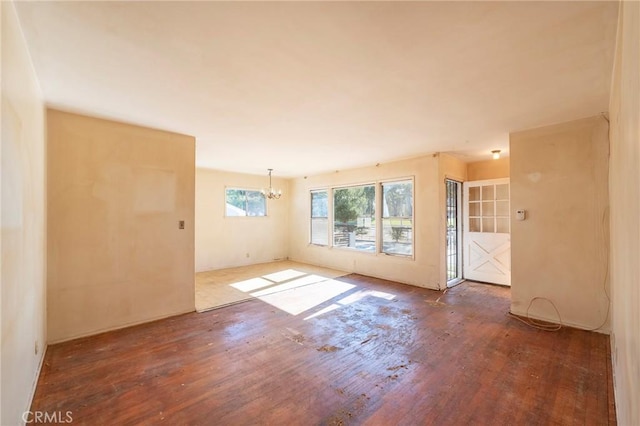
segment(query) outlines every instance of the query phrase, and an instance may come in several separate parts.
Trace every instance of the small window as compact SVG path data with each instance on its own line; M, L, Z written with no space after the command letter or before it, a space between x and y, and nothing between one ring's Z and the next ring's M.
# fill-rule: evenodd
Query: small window
M333 246L338 247L347 247L368 252L376 252L375 200L375 185L361 185L350 187L334 189L334 203L333 207L334 227Z
M260 191L244 189L226 189L226 216L234 217L243 216L248 216L255 217L266 216L266 201L265 197Z
M469 232L496 233L510 233L509 202L509 183L505 184L487 184L479 186L469 186L469 192L468 209L469 221L468 225Z
M311 192L311 244L324 245L328 245L328 236L329 232L328 225L328 194L327 190L317 190Z
M382 252L387 254L413 256L413 183L410 179L405 181L387 182L381 184L382 188Z

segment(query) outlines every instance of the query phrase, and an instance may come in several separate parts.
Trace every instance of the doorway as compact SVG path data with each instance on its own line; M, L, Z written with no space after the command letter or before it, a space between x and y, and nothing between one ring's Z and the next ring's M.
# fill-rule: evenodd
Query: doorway
M463 267L465 279L509 286L511 281L510 240L510 186L508 178L467 182L463 183L464 225L464 234Z
M461 235L461 190L462 186L461 182L449 179L445 179L446 191L446 260L447 282L447 287L452 287L462 281Z

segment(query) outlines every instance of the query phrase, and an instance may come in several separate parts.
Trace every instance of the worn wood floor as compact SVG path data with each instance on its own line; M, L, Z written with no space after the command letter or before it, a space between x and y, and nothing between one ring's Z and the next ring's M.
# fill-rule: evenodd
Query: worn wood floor
M344 292L296 316L258 299L200 314L193 313L48 347L31 411L71 411L74 424L103 425L161 424L174 425L316 425L368 424L373 425L532 425L615 424L615 410L613 406L608 336L566 328L554 333L533 329L508 316L509 288L467 282L442 293L357 275L336 278L344 284Z

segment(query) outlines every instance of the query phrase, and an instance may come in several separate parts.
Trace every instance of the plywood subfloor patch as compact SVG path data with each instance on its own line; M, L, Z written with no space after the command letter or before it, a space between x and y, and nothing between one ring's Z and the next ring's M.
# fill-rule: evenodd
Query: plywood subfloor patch
M287 260L246 266L201 272L196 274L195 303L197 312L203 312L253 299L252 293L260 288L261 283L265 285L262 288L292 279L310 275L315 275L330 279L346 275L346 272Z

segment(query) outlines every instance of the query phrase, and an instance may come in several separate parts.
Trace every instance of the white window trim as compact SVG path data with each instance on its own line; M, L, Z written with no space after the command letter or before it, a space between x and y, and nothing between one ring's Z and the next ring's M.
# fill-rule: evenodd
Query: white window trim
M416 210L416 201L415 174L402 177L396 177L377 180L309 188L308 190L309 196L307 206L307 219L309 222L307 244L308 246L330 250L340 250L372 256L388 256L402 261L403 260L415 261L416 257L416 231L415 233L417 219ZM334 216L334 191L338 189L343 189L360 186L374 186L375 190L375 212L374 217L378 225L376 231L376 244L375 251L371 252L348 247L336 246L334 244L333 232L335 219ZM412 255L406 255L382 252L382 244L383 240L382 229L382 185L388 183L401 182L410 181L412 185ZM311 243L311 193L318 191L327 191L328 225L327 245Z
M307 216L309 219L308 235L307 242L308 240L308 245L318 247L331 247L332 243L330 230L332 229L332 219L330 213L332 210L332 204L331 200L332 194L332 189L327 187L328 188L317 188L309 190L308 208L308 212ZM312 212L312 192L327 192L327 231L326 236L327 240L327 244L320 244L312 242L312 219L313 221Z
M410 177L387 179L378 181L380 191L375 192L377 197L380 193L379 210L379 218L376 214L376 220L380 222L379 239L380 248L377 251L378 254L386 256L391 256L395 258L415 260L416 246L415 242L416 234L415 229L416 231L415 191L415 176L408 176ZM383 235L382 220L382 188L383 184L411 181L412 187L412 255L406 255L382 252Z

